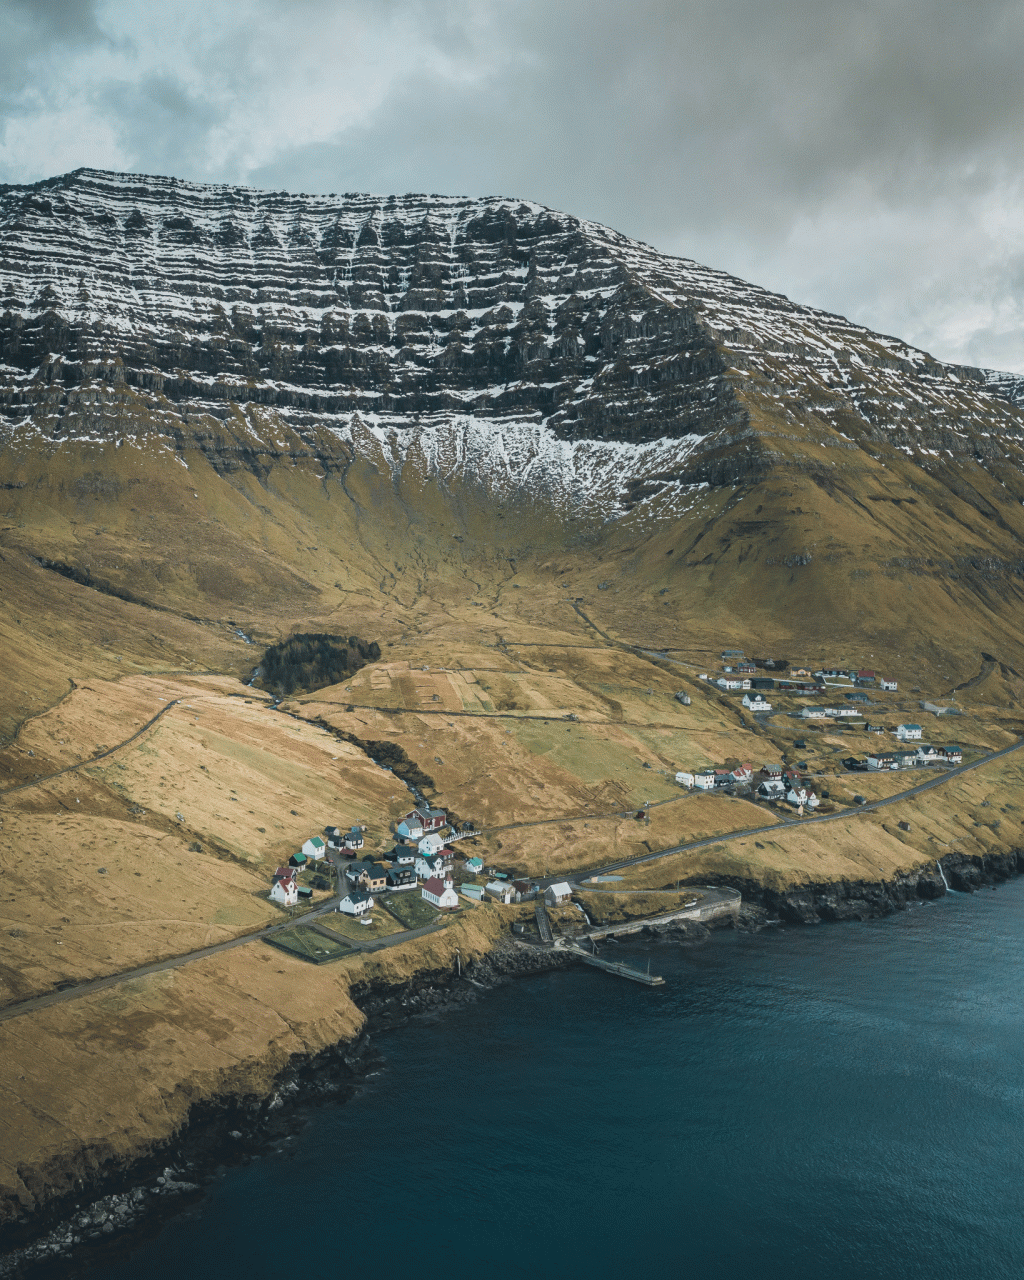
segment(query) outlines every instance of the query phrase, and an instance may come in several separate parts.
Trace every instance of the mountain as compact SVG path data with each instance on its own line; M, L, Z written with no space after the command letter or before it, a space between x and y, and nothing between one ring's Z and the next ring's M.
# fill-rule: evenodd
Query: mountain
M682 258L671 257L601 226L518 199L429 196L297 195L81 169L34 185L0 187L2 477L7 499L3 539L26 573L49 566L178 617L242 619L273 634L339 613L379 620L388 591L405 625L416 600L494 594L514 569L545 597L571 583L621 635L649 613L652 639L666 645L682 626L710 641L724 632L770 641L903 635L911 612L933 640L975 664L981 636L992 649L1017 646L1024 536L1024 407L1020 378L944 363L901 342Z

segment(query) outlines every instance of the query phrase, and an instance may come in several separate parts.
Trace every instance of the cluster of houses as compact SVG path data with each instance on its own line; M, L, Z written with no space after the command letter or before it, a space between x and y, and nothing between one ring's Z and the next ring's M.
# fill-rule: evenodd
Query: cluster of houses
M798 770L774 764L764 764L756 774L751 763L743 763L733 768L710 768L694 772L680 771L674 776L677 783L690 789L709 791L721 789L746 792L753 791L761 799L772 801L785 801L802 812L803 808L817 808L820 802L814 790L808 787Z
M539 894L539 885L526 880L510 880L499 872L486 885L463 883L457 891L452 875L454 858L451 844L460 837L446 831L448 819L446 811L423 805L410 810L395 826L395 846L379 861L357 857L364 846L364 827L354 826L346 831L334 826L325 827L322 836L313 836L274 874L270 898L284 906L293 906L312 896L312 889L297 884L299 872L332 854L340 854L352 859L344 869L338 910L349 916L365 918L375 904L374 894L419 890L422 898L440 911L458 909L460 892L467 899L479 901L485 898L506 904L528 901ZM464 871L469 877L482 876L486 868L479 857L464 859ZM572 892L565 885L565 900Z
M854 693L847 695L855 700L868 701L865 689L874 688L889 692L898 691L898 682L869 670L826 668L814 671L801 667L789 670L785 676L764 675L764 670L776 664L771 660L754 662L744 658L741 651L725 649L722 653L723 673L713 680L706 672L698 678L712 682L724 691L775 691L805 695L822 695L833 689L845 689L859 692L859 697ZM770 704L762 697L759 705L750 709L762 711L771 710ZM744 706L749 705L745 697Z
M906 750L878 751L869 754L863 761L852 757L843 762L848 769L864 771L885 770L895 770L944 764L954 765L962 763L962 749L957 746L935 746L923 743L912 749ZM918 729L917 737L921 737L918 725L909 727Z

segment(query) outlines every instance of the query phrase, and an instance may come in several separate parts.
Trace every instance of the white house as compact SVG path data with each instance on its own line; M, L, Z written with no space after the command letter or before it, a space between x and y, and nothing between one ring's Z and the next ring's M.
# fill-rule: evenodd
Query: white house
M479 875L483 873L484 867L482 859L478 857L472 857L465 860L465 869L468 874L473 875Z
M828 711L826 708L811 706L802 707L801 714L802 718L809 719L824 719L828 718Z
M516 891L511 884L499 881L491 881L485 885L485 891L488 896L506 905L513 903L516 896Z
M353 889L340 901L338 911L351 916L361 916L374 907L374 900L370 894L361 890Z
M899 762L895 753L891 752L876 752L867 755L866 762L868 770L895 770L899 768Z
M916 759L919 764L928 764L936 762L943 758L938 749L929 744L922 744L917 747L916 754Z
M444 871L446 860L441 854L419 855L415 860L414 867L417 875L425 880L439 875Z
M434 876L426 880L421 889L421 897L439 909L446 909L458 907L458 896L450 879L446 879L442 882L438 877Z
M418 842L418 849L420 854L424 856L429 856L440 853L445 847L445 841L441 836L435 833L430 833L423 836Z
M883 691L897 691L898 683L896 680L888 679L884 677L880 677L880 686Z
M714 770L704 770L693 774L693 784L697 789L713 790L715 785L715 774Z
M293 906L298 904L298 889L294 870L287 868L278 868L269 896L271 900L286 906Z
M723 676L718 678L715 682L717 686L724 690L741 690L744 686L744 681L740 679L727 677ZM749 688L749 681L746 686Z
M676 783L682 786L690 787L694 787L694 774L690 772L680 771L675 774L675 779Z
M817 808L820 802L815 792L802 786L793 786L786 795L787 802L795 807L802 806L806 808Z
M753 711L760 712L772 711L772 704L768 701L759 693L750 694L746 693L742 700L742 705Z
M544 896L545 904L551 906L556 906L562 904L571 900L572 890L567 882L558 882L548 887L545 891Z
M313 836L304 843L301 850L304 855L309 859L317 861L322 860L326 855L326 849L325 842L318 836Z
M902 741L907 741L922 738L923 731L921 726L917 724L900 724L895 731L897 737Z

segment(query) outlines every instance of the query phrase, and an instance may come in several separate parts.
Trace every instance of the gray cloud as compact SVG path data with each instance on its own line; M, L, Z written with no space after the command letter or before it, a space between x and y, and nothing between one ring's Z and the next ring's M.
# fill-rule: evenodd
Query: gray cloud
M0 74L8 106L0 148L0 176L25 181L85 163L303 190L422 190L523 195L589 218L916 341L943 357L1024 369L1024 227L1020 218L1024 108L1017 84L1024 57L1024 3L1005 0L859 0L717 0L636 0L628 6L606 0L220 0L182 0L169 14L135 1L0 0L19 33L21 73Z

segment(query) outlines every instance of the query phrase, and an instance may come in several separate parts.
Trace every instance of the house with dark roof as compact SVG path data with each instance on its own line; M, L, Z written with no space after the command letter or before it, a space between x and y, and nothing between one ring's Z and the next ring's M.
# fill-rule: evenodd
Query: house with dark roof
M360 878L360 882L365 889L372 893L385 891L387 880L387 870L382 864L374 862L368 864L364 875Z
M404 817L404 821L412 826L417 821L423 833L439 830L447 825L447 816L444 810L436 809L426 805L417 807Z
M351 916L361 916L374 907L374 899L368 892L358 889L353 889L340 901L338 911Z
M418 854L413 865L418 875L425 880L442 874L445 868L447 860L443 853Z
M411 866L396 866L388 870L386 878L387 887L389 890L414 889L418 883L415 871Z

